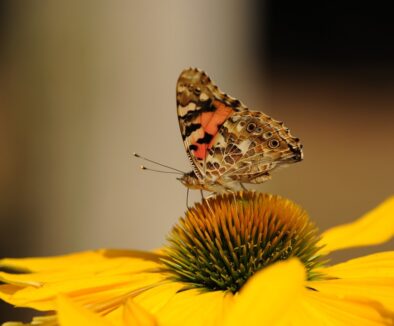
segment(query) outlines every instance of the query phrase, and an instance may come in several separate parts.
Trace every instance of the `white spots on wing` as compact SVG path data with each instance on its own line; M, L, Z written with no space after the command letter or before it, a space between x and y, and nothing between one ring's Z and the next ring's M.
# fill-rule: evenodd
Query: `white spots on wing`
M235 114L231 116L231 119L233 123L238 123L239 121L240 119L241 121L241 116Z
M179 105L178 108L178 115L180 115L182 117L186 115L189 111L193 111L197 109L196 103L192 102L190 102L187 106L183 106Z
M252 142L248 139L246 139L242 141L238 146L238 148L243 152L241 153L246 153L248 150L251 143Z
M206 93L202 92L199 97L200 101L206 101L210 98L209 97Z
M240 133L242 132L244 128L244 124L240 123L237 123L236 127L236 131Z
M196 103L192 102L191 102L185 107L189 110L192 111L196 110L197 106Z
M225 140L222 134L218 133L215 137L214 141L215 147L225 147L227 145Z
M187 88L182 84L178 84L177 88L177 92L179 93L183 93Z
M191 145L192 144L196 143L199 139L204 137L204 130L201 128L198 129L192 132L188 138L188 139Z
M185 116L187 113L188 112L187 107L184 107L179 105L178 108L178 115L181 117Z

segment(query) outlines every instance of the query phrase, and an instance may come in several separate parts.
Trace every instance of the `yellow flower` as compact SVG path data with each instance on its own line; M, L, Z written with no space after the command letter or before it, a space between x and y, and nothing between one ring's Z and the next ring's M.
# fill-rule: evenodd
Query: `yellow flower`
M333 251L347 248L379 244L389 240L394 235L394 196L353 223L336 227L325 232L320 236L303 209L290 201L281 197L251 192L213 197L190 209L173 229L164 248L155 252L142 252L126 250L99 250L46 258L3 259L0 265L27 272L22 274L0 273L0 280L7 284L0 285L0 298L18 307L28 307L43 311L54 311L55 314L35 318L33 322L38 325L206 325L394 325L394 251L377 253L330 266L326 257ZM22 325L18 323L6 323L6 325Z

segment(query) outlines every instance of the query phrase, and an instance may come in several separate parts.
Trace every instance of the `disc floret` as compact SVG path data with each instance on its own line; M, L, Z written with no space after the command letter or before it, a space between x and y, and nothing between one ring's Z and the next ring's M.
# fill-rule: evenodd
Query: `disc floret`
M279 196L254 192L240 192L234 194L230 193L207 199L187 211L185 217L180 219L168 236L168 242L165 250L167 258L162 260L168 269L170 278L186 283L190 288L200 288L208 290L220 290L237 292L252 275L263 268L275 262L297 256L305 266L309 280L318 277L314 270L323 262L318 253L320 248L317 244L319 240L318 231L303 208L289 200Z

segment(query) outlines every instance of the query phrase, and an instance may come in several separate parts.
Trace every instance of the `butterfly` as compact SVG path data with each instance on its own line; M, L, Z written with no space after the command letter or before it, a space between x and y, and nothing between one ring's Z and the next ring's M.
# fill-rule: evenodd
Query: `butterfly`
M245 189L243 183L257 184L265 182L271 178L271 172L277 168L301 161L303 157L302 146L298 138L293 137L283 123L272 118L264 113L250 110L238 100L224 93L215 85L204 71L194 68L184 70L179 76L176 87L177 113L181 134L186 151L193 168L191 172L185 173L179 179L186 188L204 190L215 193L220 193Z

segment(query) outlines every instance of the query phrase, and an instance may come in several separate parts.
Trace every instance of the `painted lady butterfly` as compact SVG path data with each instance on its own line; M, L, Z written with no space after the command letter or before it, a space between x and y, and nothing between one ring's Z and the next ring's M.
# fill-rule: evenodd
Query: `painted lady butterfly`
M270 171L300 161L303 157L302 146L297 138L292 137L283 123L275 120L263 113L250 110L238 100L229 96L218 89L205 72L197 69L189 68L182 72L177 83L177 111L181 133L186 150L193 167L192 171L183 175L179 180L188 188L204 190L217 193L245 188L242 183L250 183L255 184L262 183L271 178Z

